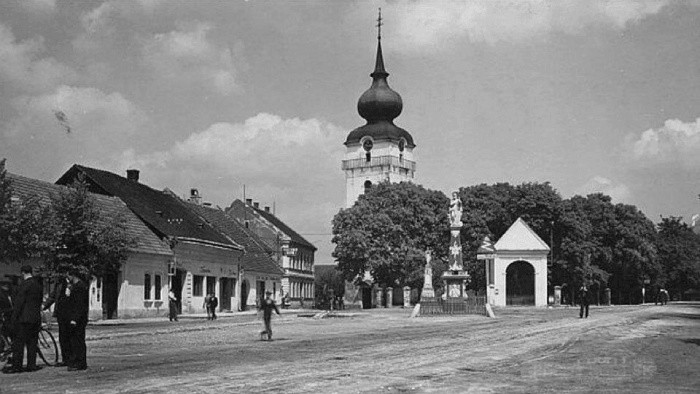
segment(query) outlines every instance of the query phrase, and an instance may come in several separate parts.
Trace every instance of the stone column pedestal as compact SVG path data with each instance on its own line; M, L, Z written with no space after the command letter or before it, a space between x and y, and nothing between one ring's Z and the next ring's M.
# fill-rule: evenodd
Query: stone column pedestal
M606 288L605 291L605 296L603 304L604 305L610 306L611 304L611 292L610 288Z
M386 290L386 306L387 308L391 308L393 303L393 288L391 287L387 287Z
M561 304L561 286L554 286L554 305L556 306L560 306Z
M411 304L410 305L411 299L410 301L411 295L411 289L409 286L405 286L404 288L403 286L403 307L406 308L410 308Z
M379 308L384 307L383 300L383 289L381 288L377 288L375 293L376 307Z

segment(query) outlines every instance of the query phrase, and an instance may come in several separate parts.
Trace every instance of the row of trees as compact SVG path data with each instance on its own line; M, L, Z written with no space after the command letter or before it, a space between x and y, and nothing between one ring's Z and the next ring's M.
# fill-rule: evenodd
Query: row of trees
M484 263L476 260L476 251L485 235L497 240L519 216L552 248L549 273L549 285L561 285L571 301L576 288L585 283L597 290L610 287L614 303L635 303L641 301L642 287L653 293L664 286L677 296L688 290L700 287L700 238L678 217L663 218L657 226L633 205L613 204L609 196L598 194L563 199L549 183L524 183L520 185L500 183L492 185L484 184L460 188L458 193L464 207L461 237L466 268L472 276L470 287L478 291L485 288ZM424 261L423 254L427 247L433 250L435 273L445 269L449 238L448 199L442 192L429 190L411 183L381 183L359 198L353 207L340 211L333 220L333 241L336 245L333 255L338 261L338 269L345 279L351 280L368 269L379 285L422 287ZM442 286L438 275L434 275L434 287Z
M41 261L43 274L50 275L75 268L86 277L99 276L115 272L126 259L128 250L136 244L136 240L127 232L124 217L108 217L97 207L95 198L88 192L86 183L82 181L76 183L69 188L62 188L50 195L47 201L38 195L18 198L14 194L12 181L7 175L4 158L0 163L0 263L21 263L37 259Z

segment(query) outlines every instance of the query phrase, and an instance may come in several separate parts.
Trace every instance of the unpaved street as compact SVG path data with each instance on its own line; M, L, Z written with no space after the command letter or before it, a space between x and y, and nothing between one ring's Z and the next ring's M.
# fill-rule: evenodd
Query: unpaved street
M549 309L517 308L496 311L497 319L475 316L407 318L411 311L399 309L362 312L353 317L316 319L286 315L274 321L275 341L259 342L260 323L251 316L238 316L211 322L203 321L93 328L89 329L88 355L89 371L68 373L64 368L46 368L37 372L2 376L1 392L180 392L184 393L207 392L225 393L240 392L527 392L696 392L700 386L700 304L672 304L665 306L623 306L592 308L590 319L579 319L577 310L570 308Z

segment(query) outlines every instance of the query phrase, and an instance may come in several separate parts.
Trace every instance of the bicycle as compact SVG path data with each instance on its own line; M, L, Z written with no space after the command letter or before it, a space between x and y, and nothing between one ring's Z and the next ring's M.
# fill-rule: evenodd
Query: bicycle
M38 336L37 356L48 366L53 366L57 364L59 359L59 350L55 339L53 335L50 331L51 326L50 317L46 317L45 314L42 314L42 324ZM8 336L0 335L0 362L5 362L12 357L12 341ZM0 326L6 323L4 320L0 320Z

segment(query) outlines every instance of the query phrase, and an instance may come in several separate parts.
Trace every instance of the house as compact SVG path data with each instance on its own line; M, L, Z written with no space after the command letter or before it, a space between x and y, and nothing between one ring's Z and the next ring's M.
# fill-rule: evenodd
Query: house
M237 198L225 211L230 216L242 223L244 227L257 235L269 248L273 250L278 264L284 271L282 278L282 290L285 296L289 297L291 305L297 307L311 307L314 303L314 256L317 248L292 229L271 212L269 208L260 209L259 204L247 199L245 203Z
M90 319L101 318L156 316L167 312L167 274L168 264L173 258L173 253L168 244L160 238L118 198L97 194L93 194L96 207L104 217L111 218L119 217L124 219L127 232L138 241L129 251L127 261L116 276L93 279L89 291L90 296L89 311ZM35 197L41 205L51 204L51 197L67 187L8 173L7 177L12 183L13 203L19 203ZM19 275L20 263L7 265L0 263L0 280L11 280ZM42 261L36 259L28 263L36 268L42 266ZM49 283L45 283L48 292Z
M173 255L167 270L168 287L177 295L180 313L201 313L205 311L203 304L206 295L212 293L218 296L220 310L231 310L240 302L235 295L239 294L241 262L244 252L244 247L223 235L170 193L156 190L139 182L139 170L128 170L125 177L106 171L74 164L56 183L62 185L68 185L82 177L88 184L89 189L92 193L118 198L161 240L168 243ZM143 272L143 284L155 281L157 271ZM150 294L145 289L142 299L143 304L155 302L155 294Z
M213 227L233 241L244 246L246 252L241 259L241 268L239 274L240 285L237 294L237 303L235 307L238 311L256 307L256 300L264 296L266 291L271 291L275 300L280 303L283 297L282 286L282 277L285 273L275 260L275 251L266 245L258 236L236 220L229 216L219 207L215 208L206 203L200 204L201 198L196 189L192 189L188 207Z

